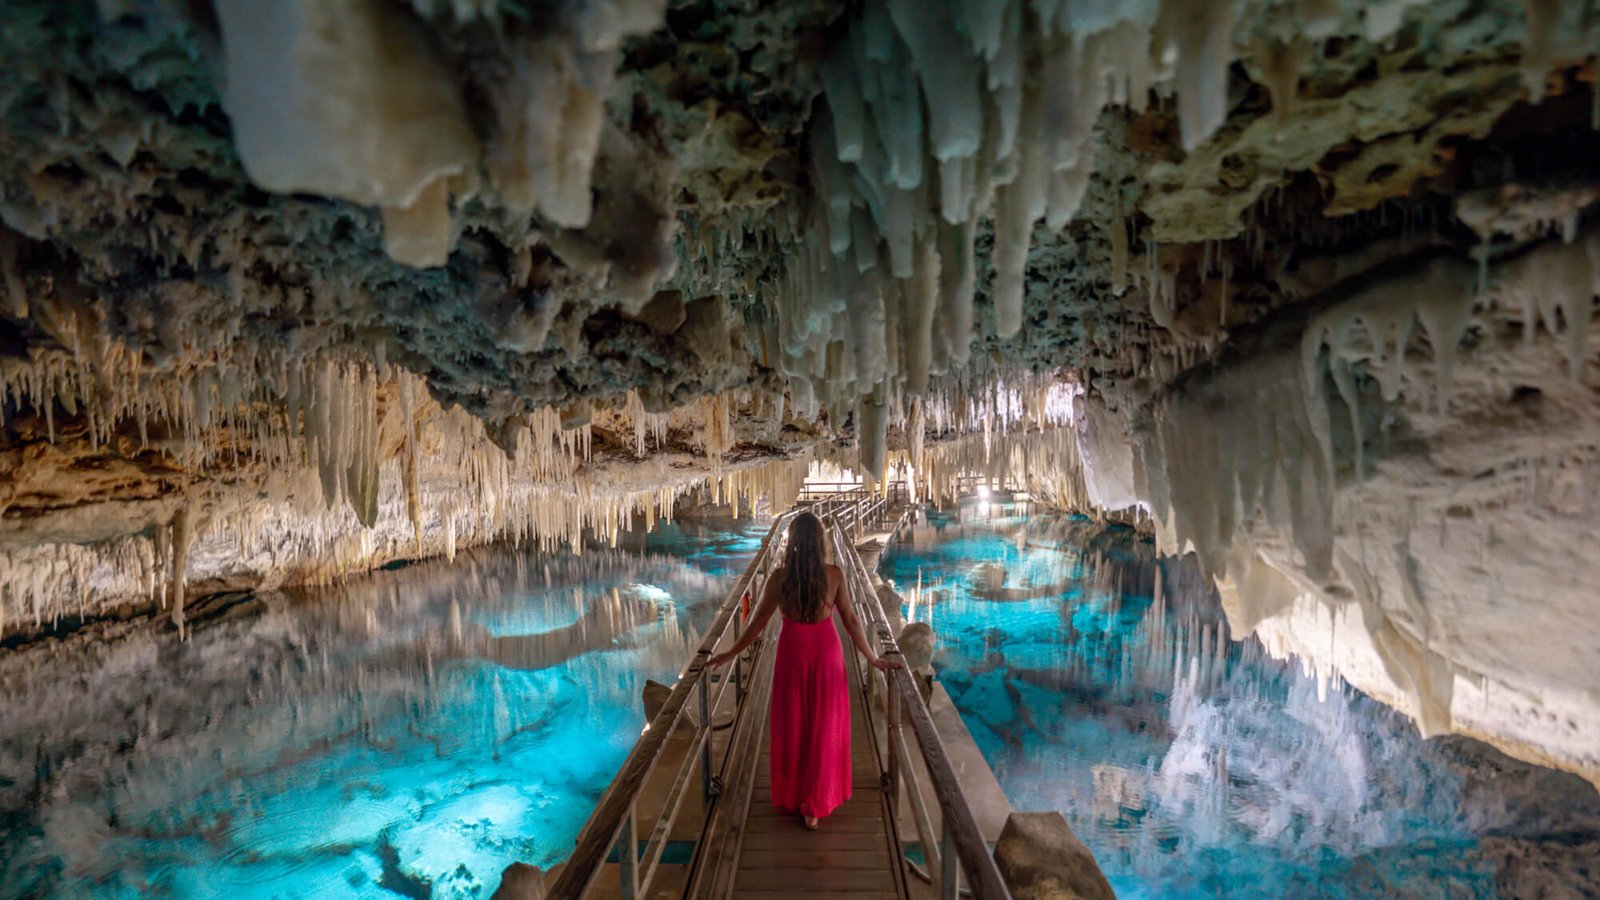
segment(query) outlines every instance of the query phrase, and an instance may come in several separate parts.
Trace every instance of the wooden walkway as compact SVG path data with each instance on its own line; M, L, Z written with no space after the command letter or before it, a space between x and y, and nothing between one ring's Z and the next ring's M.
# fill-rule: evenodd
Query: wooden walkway
M780 623L773 619L746 656L725 671L710 674L705 662L736 635L749 597L759 596L775 565L792 511L775 521L760 550L728 594L701 644L600 799L548 894L554 900L569 900L750 897L761 900L806 896L956 899L963 879L977 900L1010 898L913 675L900 669L863 680L862 661L835 621L845 660L851 709L852 799L823 820L818 831L806 831L798 813L775 808L770 801L768 713ZM865 493L831 516L831 553L842 566L866 635L888 654L898 655L892 623L885 613L855 544L867 537L882 544L894 531L863 535L863 525L889 526L900 518L884 499ZM929 866L909 879L895 813L903 806ZM693 846L690 860L667 860L667 844ZM894 727L887 727L885 705L901 714ZM940 829L934 830L928 810L939 813ZM894 786L883 768L893 758ZM692 697L701 712L693 718L688 713Z
M851 799L821 821L818 831L806 831L798 814L775 807L770 802L770 753L765 736L761 741L761 756L746 818L734 882L734 896L763 900L795 897L896 898L906 897L903 871L896 863L897 848L889 804L881 785L880 768L864 706L855 657L847 636L835 623L844 647L850 685L853 786ZM765 731L767 710L761 709L758 721Z

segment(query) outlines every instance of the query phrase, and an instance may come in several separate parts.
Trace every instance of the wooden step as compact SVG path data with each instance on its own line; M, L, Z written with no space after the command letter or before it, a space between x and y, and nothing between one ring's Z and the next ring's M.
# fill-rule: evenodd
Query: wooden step
M840 818L863 817L875 817L882 818L882 809L880 799L874 795L869 800L858 795L833 811L824 821ZM770 817L787 817L799 820L799 815L796 811L784 809L765 802L752 803L749 813L749 818Z
M750 816L746 834L780 834L792 840L797 835L816 835L836 833L858 835L869 834L883 836L884 830L882 820L859 816L843 817L829 817L822 820L816 833L805 830L798 814L792 813L786 816Z
M882 847L862 850L844 850L812 849L795 847L782 849L758 850L746 847L743 853L741 866L754 870L783 868L826 869L843 871L858 870L876 870L885 868L887 853Z
M759 869L741 868L735 881L735 895L748 891L769 891L780 890L798 893L837 896L846 891L865 892L887 892L891 894L897 889L892 872L886 868L868 871L812 869L797 867L776 867Z
M833 825L842 824L844 820L824 822L824 827L814 832L809 831L771 830L753 831L745 834L744 845L745 852L789 849L854 851L875 846L871 838L863 838L862 833L828 828Z

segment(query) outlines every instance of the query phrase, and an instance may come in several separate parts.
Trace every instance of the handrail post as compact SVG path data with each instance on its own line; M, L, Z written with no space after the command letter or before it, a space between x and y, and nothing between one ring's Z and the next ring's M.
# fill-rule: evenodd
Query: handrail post
M959 893L959 861L955 845L954 832L949 826L947 813L942 813L941 817L940 880L940 900L957 900Z
M899 796L899 750L902 738L901 721L901 699L898 692L886 680L885 684L887 699L886 705L888 761L887 786L891 805L897 808Z
M636 803L630 802L623 820L617 842L620 871L620 889L623 900L636 900L639 891L636 825Z
M707 685L710 678L702 677L698 684L700 724L700 728L708 733L702 744L701 755L701 770L703 801L704 808L709 809L715 794L712 778L712 742L710 733L712 730Z
M743 669L744 655L740 654L732 660L732 669L735 685L735 706L742 708L746 689Z
M1010 894L983 837L914 676L903 669L886 672L889 753L883 783L896 810L901 799L899 788L903 784L927 863L926 878L937 897L953 900L960 895L963 871L974 897L1009 898ZM858 553L847 543L850 532L840 517L834 521L834 541L839 560L852 584L852 593L861 598L865 619L875 624L884 653L898 652L884 607L871 587L868 573ZM918 786L918 771L909 754L912 747L919 752L938 803L941 822L940 834L936 837ZM906 744L901 720L910 723L914 743ZM894 752L897 748L907 756L902 759Z
M679 724L691 716L688 708L698 689L701 722L694 739L702 744L699 763L705 804L713 807L721 786L712 774L713 759L711 710L726 696L726 680L719 681L714 692L706 663L732 627L737 632L743 594L770 572L786 526L796 514L791 511L776 518L756 554L727 594L700 645L603 794L580 831L572 855L550 889L551 897L580 898L591 889L614 849L618 850L619 870L624 896L634 897L649 891L669 834L687 796L696 765L695 753L688 753L677 763L665 810L655 820L643 860L640 854L635 802L661 761L667 741Z

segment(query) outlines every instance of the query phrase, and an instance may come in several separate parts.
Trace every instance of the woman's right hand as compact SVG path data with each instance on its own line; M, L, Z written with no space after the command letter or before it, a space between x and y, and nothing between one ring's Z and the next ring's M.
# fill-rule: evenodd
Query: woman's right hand
M870 661L870 665L882 671L888 671L896 669L903 669L905 665L898 659L888 659L881 657L876 657Z
M716 654L709 658L706 665L710 669L718 668L726 664L736 657L737 653L730 651Z

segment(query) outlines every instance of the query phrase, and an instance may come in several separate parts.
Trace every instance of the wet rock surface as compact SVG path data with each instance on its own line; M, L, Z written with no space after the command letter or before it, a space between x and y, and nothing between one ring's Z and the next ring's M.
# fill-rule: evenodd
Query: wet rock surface
M1512 758L1482 742L1462 736L1422 737L1412 721L1298 659L1274 660L1256 637L1232 635L1220 599L1192 556L1160 557L1131 528L1099 525L1086 518L1019 514L1013 506L981 512L970 502L939 531L921 527L885 558L885 577L951 595L931 608L908 596L912 616L931 615L942 635L934 668L1007 794L1019 809L1061 812L1119 893L1377 896L1583 896L1592 883L1600 794L1583 778ZM1027 602L993 601L970 586L969 571L989 560L1001 562L1020 580L1072 581L1071 587Z
M877 473L901 461L947 486L961 470L1005 475L1065 508L1125 507L1173 553L1192 547L1223 588L1234 627L1343 676L1437 732L1477 734L1516 754L1600 779L1600 647L1593 641L1593 470L1599 445L1595 97L1600 24L1583 4L1491 2L946 3L926 16L908 2L677 0L137 3L23 0L0 10L0 275L0 635L42 635L61 622L153 609L182 633L186 603L210 592L315 582L493 540L570 544L668 514L679 493L707 491L705 505L783 503L804 467L727 475L813 452Z
M1073 833L1059 813L1011 813L993 852L1011 894L1021 900L1111 900L1115 895L1087 848Z

